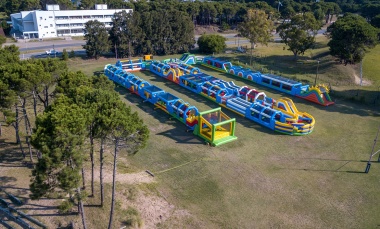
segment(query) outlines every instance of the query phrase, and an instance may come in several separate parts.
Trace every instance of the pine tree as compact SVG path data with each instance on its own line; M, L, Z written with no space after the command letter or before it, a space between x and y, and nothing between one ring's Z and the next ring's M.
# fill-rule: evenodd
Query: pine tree
M110 46L109 45L108 37L108 33L104 24L104 23L100 22L96 20L91 20L85 23L85 35L84 37L86 41L86 44L82 46L86 50L87 56L93 58L98 59L100 56L109 51Z
M86 132L86 111L75 104L66 96L60 95L53 105L49 106L43 114L38 116L36 122L36 129L32 136L32 145L41 152L41 156L32 172L32 177L30 187L32 194L29 196L33 199L38 199L52 193L59 193L63 196L69 195L69 201L78 200L78 204L83 219L84 219L84 211L82 203L83 196L80 192L80 171L83 165L83 155L81 151ZM83 220L83 227L86 228L85 220Z
M107 138L111 143L113 147L114 151L113 172L112 194L111 205L110 217L109 222L108 229L112 228L113 213L114 213L115 196L116 182L117 160L118 154L120 150L125 150L128 154L132 155L138 152L139 149L144 147L146 143L149 136L149 132L148 128L144 125L142 120L139 118L137 113L132 113L130 107L126 107L125 105L119 109L110 111L108 130Z

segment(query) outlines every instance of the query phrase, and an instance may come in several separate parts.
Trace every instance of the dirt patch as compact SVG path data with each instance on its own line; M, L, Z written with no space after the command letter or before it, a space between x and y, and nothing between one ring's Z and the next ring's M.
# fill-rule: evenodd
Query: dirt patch
M139 228L156 228L160 225L164 225L174 219L174 221L181 224L187 219L192 217L188 211L183 209L179 209L172 204L167 201L165 197L158 195L155 193L153 194L149 192L139 190L137 196L132 201L128 198L119 193L126 193L124 189L123 191L119 192L117 199L121 202L121 209L126 210L130 207L132 207L138 211L143 225ZM121 220L123 221L128 219L126 218Z
M355 73L352 75L354 76L355 84L360 85L360 80L361 82L360 76L359 76ZM368 80L364 79L362 79L362 86L368 86L372 85L372 82Z
M116 182L120 182L124 184L132 184L149 183L154 182L154 178L145 172L140 172L138 173L129 173L125 174L117 173L116 178ZM112 183L113 175L111 170L104 170L103 175L104 173L104 183ZM86 180L89 181L91 180L91 173L90 171L86 171L85 176L86 174ZM99 170L94 170L95 178L96 179L98 179Z
M217 26L213 26L209 25L211 26L196 26L194 30L194 34L197 35L208 34L212 34L220 32L219 28Z
M221 33L222 32L218 26L210 25L206 26L196 26L194 30L194 34L196 35L211 34ZM236 31L234 30L226 30L228 31L223 31L223 33L236 33Z

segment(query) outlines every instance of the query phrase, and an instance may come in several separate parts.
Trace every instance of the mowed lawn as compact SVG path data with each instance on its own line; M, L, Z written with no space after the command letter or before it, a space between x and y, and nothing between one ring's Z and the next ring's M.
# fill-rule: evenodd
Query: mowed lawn
M185 217L172 216L159 224L161 228L345 228L377 228L380 222L379 194L380 164L373 163L369 174L363 173L367 163L380 122L378 108L371 106L364 106L337 98L336 104L330 107L322 107L297 98L292 98L299 110L312 114L316 120L314 132L306 136L288 136L276 133L227 110L222 110L230 116L237 119L236 134L238 140L219 147L208 147L202 140L186 130L185 125L169 117L166 113L155 109L153 105L130 93L123 88L117 87L123 100L135 110L148 126L151 132L148 145L135 156L126 158L137 171L151 170L155 175L157 193L178 209L184 210ZM196 106L201 111L217 107L216 104L152 73L146 71L134 73L142 78ZM105 63L114 63L115 59L101 60L95 61L76 61L69 64L71 70L81 70L88 74L101 73ZM253 83L202 68L205 72L229 81L234 80L237 85L246 85L265 92L269 96L276 98L286 95L258 86ZM379 143L374 149L380 149Z

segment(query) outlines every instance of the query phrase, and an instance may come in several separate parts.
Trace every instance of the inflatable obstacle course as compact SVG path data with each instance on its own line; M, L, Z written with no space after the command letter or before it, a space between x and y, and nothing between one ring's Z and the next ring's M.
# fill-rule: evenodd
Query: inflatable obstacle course
M218 71L223 72L249 80L261 85L274 89L278 91L292 95L324 106L328 106L334 104L332 100L329 95L329 88L325 85L322 84L314 86L304 85L302 83L280 76L269 74L263 74L257 71L246 68L239 66L234 66L229 62L218 59L214 57L204 57L202 61L201 65L212 69Z
M171 63L186 64L191 65L201 63L203 59L203 56L196 56L193 54L189 53L185 53L179 58L174 58L166 59L161 62L166 63Z
M167 76L156 71L154 67L158 62L151 64L151 71L156 74L178 84L183 87L193 92L203 96L236 113L275 131L285 134L292 135L303 135L311 133L314 127L315 121L311 115L305 112L299 112L292 101L286 98L281 99L277 102L273 99L268 97L263 93L247 87L240 87L231 82L227 82L201 72L184 74L174 80ZM160 63L161 67L166 69L173 68L177 68L176 63Z
M135 93L145 100L151 103L158 109L162 110L186 125L188 129L193 131L193 133L203 139L211 145L216 146L238 139L235 135L235 119L231 119L220 110L213 110L200 113L196 107L190 105L174 95L166 92L160 88L134 75L133 74L114 65L106 65L104 69L104 73L109 79ZM204 115L212 112L219 117L218 122L212 123L207 120ZM161 72L162 73L163 67L160 67L156 72ZM170 74L161 74L167 78Z

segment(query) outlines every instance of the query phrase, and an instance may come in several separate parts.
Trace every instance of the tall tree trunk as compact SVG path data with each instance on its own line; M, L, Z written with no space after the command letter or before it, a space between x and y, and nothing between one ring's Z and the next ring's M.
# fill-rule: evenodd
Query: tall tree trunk
M94 140L92 134L92 127L90 127L90 150L91 166L91 196L94 196Z
M33 96L33 104L35 118L37 115L37 99L36 92L34 91L32 92Z
M83 227L85 229L87 229L86 221L84 211L83 203L80 196L81 192L79 187L78 186L77 190L79 197L78 203L79 207L79 211L81 215Z
M82 186L83 184L82 188L85 189L86 188L85 181L85 172L83 166L81 170L82 178Z
M49 97L48 86L46 85L44 89L45 93L44 91L45 95L45 107L46 109L49 105Z
M22 143L20 139L19 126L19 109L17 104L15 104L15 113L16 111L15 118L15 124L14 126L16 134L16 143L18 143L20 147L21 152L23 156L24 159L26 157L25 153L23 149Z
M104 204L104 192L103 175L103 162L104 156L103 158L104 152L104 140L102 137L101 141L100 150L100 187L101 203L102 208Z
M25 125L26 137L25 135L27 145L28 147L30 158L30 160L33 164L33 154L31 145L29 141L29 137L31 134L31 128L28 116L26 110L25 103L26 105L26 99L24 98L20 101L22 101L22 110L24 118Z
M45 102L44 97L43 99L39 93L37 93L37 96L39 100L43 103L44 107L45 110L47 108L46 104L46 100ZM45 97L44 94L43 96Z
M117 139L115 140L114 155L113 171L113 175L112 192L111 206L110 217L109 222L108 229L111 229L112 227L112 222L114 210L115 198L115 191L116 185L115 180L116 176L117 162L117 156L119 148L118 144L119 142L119 140Z
M2 123L0 121L0 138L2 135Z

